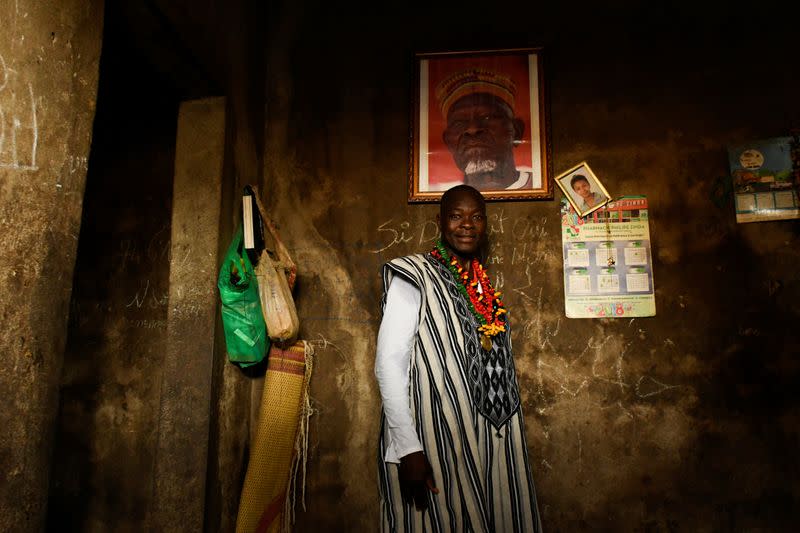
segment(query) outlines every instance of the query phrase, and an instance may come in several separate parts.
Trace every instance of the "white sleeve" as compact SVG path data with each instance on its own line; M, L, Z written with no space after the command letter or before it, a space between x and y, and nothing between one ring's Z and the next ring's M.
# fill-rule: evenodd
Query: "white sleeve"
M423 450L415 429L410 407L409 374L412 350L418 327L421 296L419 289L414 284L396 275L389 284L383 316L378 335L375 371L382 399L386 421L387 437L385 462L399 463L401 458L410 453Z

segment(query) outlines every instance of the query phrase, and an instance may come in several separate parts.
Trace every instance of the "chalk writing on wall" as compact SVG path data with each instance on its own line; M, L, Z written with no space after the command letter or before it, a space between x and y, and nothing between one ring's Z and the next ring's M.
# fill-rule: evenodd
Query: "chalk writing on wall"
M414 225L407 221L395 222L393 218L378 226L377 230L382 245L379 249L372 250L372 253L381 253L391 248L395 245L409 243L413 241L415 245L421 246L425 243L429 243L433 244L439 236L439 229L437 224L434 220L430 220Z
M143 245L138 238L118 239L113 256L116 268L120 271L152 262L157 263L163 267L165 262L172 266L183 267L191 260L193 251L189 245L178 251L173 251L170 238L170 225L164 225Z
M7 65L4 58L0 54L0 168L7 168L25 171L32 171L37 170L38 127L36 98L31 84L19 81L16 71Z
M643 371L627 360L629 352L637 349L645 337L643 330L634 328L613 335L592 333L572 334L563 339L556 339L566 329L560 311L551 310L552 303L545 303L543 282L547 271L560 261L554 247L549 244L548 217L511 217L501 209L487 217L487 232L491 240L486 260L495 288L517 299L513 313L516 335L520 342L520 354L525 354L532 348L536 355L536 365L531 374L538 398L536 410L543 415L562 396L569 398L588 397L602 407L613 405L632 417L630 407L644 400L650 400L671 392L674 398L693 393L689 387L667 383L660 378ZM416 223L408 220L390 219L378 226L369 241L378 241L378 245L369 251L377 256L426 251L439 236L437 224L431 220ZM664 346L672 345L668 338ZM632 328L632 320L626 324Z
M74 174L79 171L84 172L88 170L88 158L84 157L74 156L72 155L67 158L67 167L70 174Z
M139 291L138 289L133 297L126 305L126 307L139 309L145 306L153 309L168 306L169 296L166 291L161 291L160 292L151 289L149 279L147 279L145 285Z

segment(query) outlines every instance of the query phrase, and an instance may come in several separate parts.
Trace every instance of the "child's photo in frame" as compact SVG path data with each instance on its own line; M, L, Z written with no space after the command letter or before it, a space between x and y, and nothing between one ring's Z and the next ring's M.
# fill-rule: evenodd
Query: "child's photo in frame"
M578 215L583 217L600 208L611 200L610 196L602 184L585 161L561 174L556 178L556 182Z

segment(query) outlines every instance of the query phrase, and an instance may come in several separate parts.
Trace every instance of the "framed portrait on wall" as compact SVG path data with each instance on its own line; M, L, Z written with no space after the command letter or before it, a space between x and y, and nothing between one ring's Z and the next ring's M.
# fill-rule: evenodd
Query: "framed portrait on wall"
M541 48L417 54L415 58L416 77L414 94L409 173L409 202L438 201L444 191L457 184L467 184L479 189L488 200L553 199L553 189L550 168L547 107L545 97Z
M559 175L555 180L564 195L579 216L583 217L606 205L612 199L605 188L586 162L582 162Z

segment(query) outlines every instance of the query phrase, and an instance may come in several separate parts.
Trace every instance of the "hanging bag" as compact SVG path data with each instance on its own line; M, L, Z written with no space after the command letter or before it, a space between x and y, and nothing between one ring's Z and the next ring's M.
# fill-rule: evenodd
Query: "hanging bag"
M265 227L265 247L261 254L255 270L258 281L260 298L268 335L271 340L278 342L286 342L294 340L297 336L299 328L299 321L291 291L296 278L296 266L278 235L276 227L267 214L257 194L255 194L256 203Z
M269 347L269 340L266 333L266 327L262 310L256 273L247 254L243 248L243 231L240 225L227 251L219 273L218 286L220 293L222 319L227 351L230 361L242 367L246 367L262 362Z

